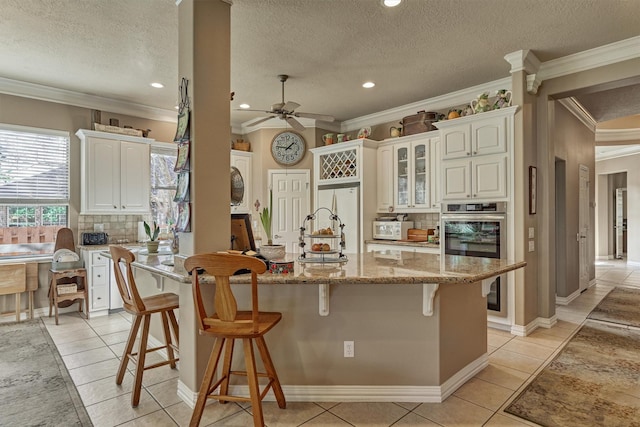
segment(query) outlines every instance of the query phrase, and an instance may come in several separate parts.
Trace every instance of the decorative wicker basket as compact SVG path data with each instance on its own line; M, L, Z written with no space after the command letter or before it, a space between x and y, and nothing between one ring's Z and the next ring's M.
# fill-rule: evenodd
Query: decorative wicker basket
M245 151L247 152L251 151L251 145L249 141L240 140L236 140L238 141L233 142L233 149L241 151Z
M59 296L60 295L75 293L77 292L77 284L58 284L56 288Z

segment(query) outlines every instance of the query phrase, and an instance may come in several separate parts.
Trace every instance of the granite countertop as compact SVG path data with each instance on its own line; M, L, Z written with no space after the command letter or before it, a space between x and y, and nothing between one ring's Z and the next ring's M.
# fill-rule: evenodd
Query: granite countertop
M286 274L274 274L267 272L257 277L260 284L410 284L433 283L472 283L513 270L524 267L527 262L448 255L443 258L439 255L426 253L402 252L400 259L379 258L376 251L363 254L348 254L348 261L343 264L323 264L319 263L303 264L297 261L297 255L288 254L286 259L295 260L294 272ZM138 253L133 266L184 283L190 283L190 277L184 269L183 265L185 257L180 255L146 255ZM250 275L239 275L231 277L231 283L249 283ZM213 277L203 274L201 283L213 283ZM107 251L106 256L110 257Z
M436 248L440 248L440 245L437 243L425 242L406 240L400 240L396 241L392 240L383 240L380 239L376 240L365 240L365 244L378 244L396 246L421 247Z

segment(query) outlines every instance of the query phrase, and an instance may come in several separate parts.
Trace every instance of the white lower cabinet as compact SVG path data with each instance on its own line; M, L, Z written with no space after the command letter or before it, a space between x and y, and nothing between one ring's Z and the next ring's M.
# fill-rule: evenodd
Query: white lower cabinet
M89 311L94 314L103 310L105 315L108 311L109 307L109 282L110 278L109 269L109 259L101 254L99 250L91 251L93 250L82 249L81 254L87 271L89 302Z
M401 245L378 243L367 243L367 252L375 251L380 252L380 257L384 258L401 259L400 254L402 252L425 253L440 254L440 247L411 246L407 245Z

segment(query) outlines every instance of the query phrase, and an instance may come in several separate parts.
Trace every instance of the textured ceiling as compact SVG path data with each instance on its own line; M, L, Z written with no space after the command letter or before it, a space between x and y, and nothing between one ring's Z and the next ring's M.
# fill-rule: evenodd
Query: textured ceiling
M639 35L640 22L640 0L405 0L399 7L387 9L377 0L234 0L232 8L232 90L236 92L233 109L244 102L261 109L279 101L281 94L277 74L289 74L285 97L302 105L298 110L332 115L343 121L509 76L510 65L504 60L504 55L522 49L531 49L542 62ZM0 0L0 77L75 91L170 110L176 104L178 75L177 52L177 7L174 0ZM600 117L619 116L620 112L599 104L597 94L582 98ZM232 111L232 124L237 125L258 116L251 112ZM151 81L162 81L167 87L159 91L148 86ZM360 86L367 79L377 83L373 90L365 90ZM623 112L633 114L633 107ZM634 113L640 112L637 101Z

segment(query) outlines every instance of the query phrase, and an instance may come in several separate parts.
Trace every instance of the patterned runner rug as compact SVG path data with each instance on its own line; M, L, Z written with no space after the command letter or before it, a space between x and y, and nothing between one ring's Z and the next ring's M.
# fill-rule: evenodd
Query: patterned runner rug
M622 287L618 286L611 291L596 307L589 315L588 319L603 321L626 325L640 328L640 288Z
M627 329L595 322L587 322L558 355L520 394L504 411L544 426L582 427L587 426L640 426L640 331Z
M7 426L91 426L92 424L73 382L46 328L40 319L16 323L0 324L0 425Z

